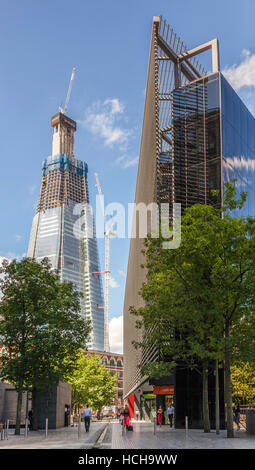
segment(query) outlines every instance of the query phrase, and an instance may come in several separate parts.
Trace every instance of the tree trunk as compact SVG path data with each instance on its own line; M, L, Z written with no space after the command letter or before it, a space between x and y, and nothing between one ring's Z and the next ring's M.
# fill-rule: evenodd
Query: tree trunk
M23 381L21 378L19 385L17 403L16 416L15 435L20 435L21 416L22 405L23 389Z
M226 389L227 391L226 382L226 375L225 360L224 363L224 413L225 427L227 430L227 409L226 405L227 401L227 396Z
M231 372L231 368L230 370L231 362L231 352L228 344L229 334L229 325L226 325L225 337L226 341L225 346L225 393L226 407L227 429L227 437L229 438L233 438L234 436L233 423L232 400L232 395Z
M209 434L210 430L210 422L209 411L208 392L208 361L203 361L203 416L204 432Z
M37 390L34 388L32 392L32 399L33 417L33 430L36 431L38 430L38 414L37 397Z
M215 363L215 420L216 434L219 434L220 432L220 415L219 396L219 375L218 360L216 360Z

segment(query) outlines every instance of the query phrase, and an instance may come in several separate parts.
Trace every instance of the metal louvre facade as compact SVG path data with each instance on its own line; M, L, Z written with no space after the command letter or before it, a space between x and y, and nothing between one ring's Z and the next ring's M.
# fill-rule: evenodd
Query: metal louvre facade
M196 57L189 58L187 49L182 42L162 18L154 17L153 22L145 103L138 170L135 199L136 204L143 203L147 205L161 202L173 204L174 200L174 178L177 179L178 169L174 172L173 153L173 89L205 76L205 71L198 62ZM136 320L129 312L129 306L139 307L144 304L139 294L139 290L142 284L146 279L146 271L140 267L144 260L141 251L144 245L144 240L138 237L131 239L127 275L124 308L124 354L126 358L125 362L124 385L124 395L128 395L137 385L143 381L138 365L158 358L159 353L154 347L144 351L136 350L132 344L133 340L138 341L143 336L143 332L137 329L135 325Z
M191 83L183 87L178 88L173 91L173 187L173 202L182 204L182 214L186 208L197 203L214 205L219 206L220 202L221 186L221 166L220 111L220 74L217 73ZM219 197L213 196L211 190L219 190Z

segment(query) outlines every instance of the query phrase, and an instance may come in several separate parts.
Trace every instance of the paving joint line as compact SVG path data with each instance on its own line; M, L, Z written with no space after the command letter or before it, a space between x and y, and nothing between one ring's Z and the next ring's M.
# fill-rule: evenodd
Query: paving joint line
M102 443L104 439L109 426L109 422L108 422L102 432L92 448L95 449L99 448Z

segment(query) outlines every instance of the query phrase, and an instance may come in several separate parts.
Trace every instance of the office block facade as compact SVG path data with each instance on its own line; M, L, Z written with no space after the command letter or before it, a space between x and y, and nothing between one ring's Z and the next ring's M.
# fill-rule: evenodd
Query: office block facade
M249 191L249 196L245 211L251 215L255 215L254 179L255 133L255 120L220 71L218 39L215 39L193 49L188 50L162 17L154 17L153 22L145 104L135 199L135 203L169 203L169 226L173 219L173 203L181 203L181 212L196 203L207 204L220 207L223 200L224 182L234 177L236 178L238 191L245 190ZM149 361L156 361L159 357L159 351L152 347L148 350L135 350L132 342L140 340L145 333L135 327L136 319L129 312L129 306L143 306L143 301L139 294L140 287L146 280L146 271L140 267L144 262L142 251L144 239L131 238L124 307L124 397L134 402L136 412L145 419L151 419L151 408L161 404L164 409L169 401L174 401L176 409L176 426L183 427L186 415L189 419L192 427L200 427L202 423L201 378L199 374L177 367L172 374L157 381L141 375L139 364L145 364ZM209 397L212 426L215 418L215 378L212 374L209 379ZM212 59L212 72L207 73L198 61L199 53L210 51ZM223 380L220 376L220 387L221 420L224 424L224 413ZM212 190L218 190L217 195L212 195Z

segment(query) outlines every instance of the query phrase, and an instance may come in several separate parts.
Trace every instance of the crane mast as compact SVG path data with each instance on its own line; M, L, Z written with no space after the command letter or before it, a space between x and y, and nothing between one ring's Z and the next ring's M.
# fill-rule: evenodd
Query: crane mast
M105 269L104 273L100 273L105 275L105 299L104 322L104 327L105 331L104 338L104 350L109 352L109 295L110 273L110 237L116 234L112 231L113 225L113 221L109 224L105 219ZM98 174L95 172L96 182L96 186L98 190L99 195L102 196L103 194L102 192ZM101 199L102 209L104 211L102 200Z
M62 114L66 114L67 109L70 98L72 88L74 77L76 70L76 69L77 68L73 67L71 76L68 89L67 95L66 97L64 109L61 107L59 107L59 109Z

